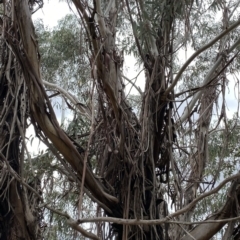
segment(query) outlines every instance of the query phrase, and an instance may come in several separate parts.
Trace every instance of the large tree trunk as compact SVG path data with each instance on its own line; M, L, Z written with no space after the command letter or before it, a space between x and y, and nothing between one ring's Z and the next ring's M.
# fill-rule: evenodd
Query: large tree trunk
M21 67L9 45L10 42L13 43L13 47L20 47L20 43L21 39L19 35L14 6L17 1L5 1L3 6L4 16L1 20L1 50L0 55L1 61L0 84L0 162L0 227L1 239L6 239L10 240L19 239L33 240L41 237L40 225L42 217L41 212L38 208L39 199L38 196L30 194L21 181L23 179L30 184L34 191L40 192L40 181L33 176L27 176L24 167L24 158L26 151L25 132L27 123L26 120L29 115L28 100L28 90L24 78Z
M38 239L39 233L39 224L40 216L36 210L37 204L30 205L32 204L27 196L25 187L14 177L14 173L24 177L23 162L24 148L20 149L20 146L25 144L24 141L24 134L26 123L27 112L26 91L26 86L24 82L20 67L13 54L7 46L7 43L2 40L1 57L0 88L0 150L0 220L0 239L6 240L23 239L30 240ZM4 31L1 32L2 36L5 34L11 34L15 31L12 29L12 22L14 22L14 18L11 18L10 12L6 10L5 15L6 16L3 20ZM9 8L11 8L11 4L8 4Z

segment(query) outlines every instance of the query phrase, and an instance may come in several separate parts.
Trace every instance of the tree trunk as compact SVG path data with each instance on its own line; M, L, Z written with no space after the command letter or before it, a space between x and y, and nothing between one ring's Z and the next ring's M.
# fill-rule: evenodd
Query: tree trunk
M0 205L0 232L1 234L0 239L9 239L7 240L22 239L30 240L38 239L40 233L39 226L41 217L36 209L38 201L34 204L28 197L25 188L15 176L24 176L23 162L24 156L24 147L25 143L24 136L28 108L26 99L27 95L26 87L20 67L13 55L12 51L8 48L7 43L2 40L1 57L0 88L0 150ZM15 36L15 30L12 25L15 21L15 16L11 14L12 6L11 1L5 4L5 12L1 32L1 33L4 38L7 33L10 37Z

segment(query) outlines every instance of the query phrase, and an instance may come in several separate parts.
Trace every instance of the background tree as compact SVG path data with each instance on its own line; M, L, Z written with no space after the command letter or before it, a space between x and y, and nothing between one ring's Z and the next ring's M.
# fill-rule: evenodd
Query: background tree
M222 234L223 239L238 239L238 217L239 191L238 155L236 139L238 134L238 114L232 119L227 119L226 100L228 81L237 78L239 43L239 1L179 1L175 0L155 1L87 1L73 0L69 2L78 14L77 18L68 16L60 22L56 29L46 30L40 23L36 24L37 35L30 17L43 1L5 0L2 5L1 42L1 106L0 141L1 177L0 181L1 215L0 226L2 239L37 239L44 235L50 239L69 237L75 239L79 231L83 236L93 239L206 239ZM130 79L123 74L124 53L133 54L144 71L145 91L134 97L126 95L124 81ZM26 130L29 125L33 125L37 136L49 148L46 152L32 159L26 141ZM68 124L63 121L60 127L50 99L60 94L72 112L73 120ZM184 64L180 58L183 48L191 48L195 52ZM140 111L130 103L134 100L141 105ZM89 210L89 205L95 210L92 214Z

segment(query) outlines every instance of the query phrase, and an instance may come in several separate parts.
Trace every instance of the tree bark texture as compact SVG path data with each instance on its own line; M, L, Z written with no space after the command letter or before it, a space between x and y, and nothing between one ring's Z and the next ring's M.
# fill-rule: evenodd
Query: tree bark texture
M118 1L109 1L106 11L102 12L101 1L93 1L93 7L87 8L80 0L72 0L85 26L88 36L89 48L91 53L90 60L93 80L97 90L96 97L98 101L93 104L91 112L93 121L89 144L94 151L97 163L95 174L85 160L87 150L82 153L75 147L74 142L63 130L59 125L52 106L44 88L40 70L40 62L41 58L31 16L29 1L25 0L12 0L4 4L5 15L1 29L3 50L1 54L4 64L1 70L0 95L0 109L4 120L0 127L0 170L4 178L0 178L0 198L1 202L0 221L1 239L38 239L40 230L39 212L32 206L26 188L11 175L11 168L22 177L23 171L22 167L23 153L19 149L20 145L24 146L24 135L26 124L26 119L29 115L39 138L46 141L51 141L56 150L61 154L77 176L78 181L82 181L90 196L98 200L106 215L113 217L128 219L140 219L149 220L160 219L168 215L167 204L162 193L159 189L169 182L170 170L174 180L170 187L169 195L174 204L177 198L181 203L181 207L186 206L194 200L201 180L207 159L208 132L211 118L212 107L216 92L216 87L211 87L207 92L202 92L200 113L201 117L198 123L197 134L197 151L192 156L192 164L188 180L194 180L187 184L183 202L178 198L183 196L179 189L179 176L173 156L173 145L176 141L175 125L173 114L175 95L172 87L173 79L173 54L174 24L182 6L174 0L164 1L163 7L164 11L160 18L157 36L150 35L146 41L139 38L137 30L133 28L133 33L139 54L144 65L146 81L145 90L143 97L140 119L138 119L126 100L122 76L123 53L119 50L116 44L116 37L117 19L119 8ZM166 223L161 225L137 226L112 224L113 233L111 237L118 239L146 240L150 239L169 240L170 225ZM176 231L176 236L185 240L191 239L191 234L196 239L208 239L226 224L225 223L201 224L194 228L188 227L190 236L181 231ZM208 219L222 219L234 216L239 196L238 182L233 182L230 189L228 201L218 213ZM139 20L146 30L150 32L152 26L144 14L145 10L142 3L138 1L140 15ZM133 27L135 21L132 17L129 2L126 0L124 6L128 12L130 21ZM185 221L190 221L194 207L182 216ZM81 232L80 226L68 219L69 225Z

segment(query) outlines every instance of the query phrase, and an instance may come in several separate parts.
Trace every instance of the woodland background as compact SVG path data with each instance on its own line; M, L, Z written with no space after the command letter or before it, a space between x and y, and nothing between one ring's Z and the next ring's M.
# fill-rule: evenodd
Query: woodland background
M239 206L240 197L239 148L239 53L240 49L239 26L240 1L236 0L158 0L148 1L114 0L106 1L66 0L72 12L59 21L57 26L50 28L41 20L32 21L32 16L43 7L44 0L1 0L0 5L0 155L0 239L159 239L163 240L214 239L240 239ZM131 78L127 67L137 69L136 77ZM130 55L134 61L128 61Z

